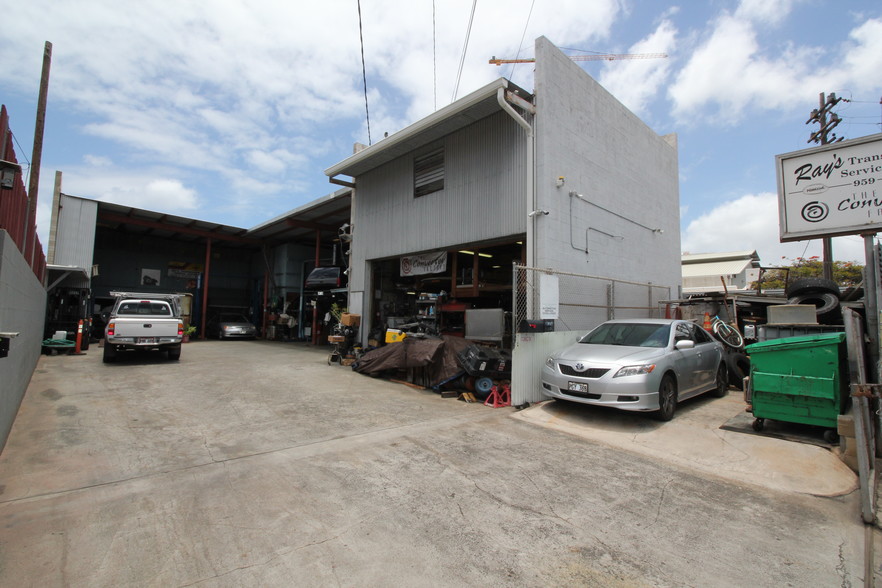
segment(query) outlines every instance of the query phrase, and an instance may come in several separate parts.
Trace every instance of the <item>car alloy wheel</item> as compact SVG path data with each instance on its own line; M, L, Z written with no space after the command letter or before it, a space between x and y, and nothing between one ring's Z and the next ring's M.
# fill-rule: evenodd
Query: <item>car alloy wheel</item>
M669 421L673 418L677 405L677 389L676 382L669 374L662 379L659 389L659 409L656 415L659 420L664 421Z

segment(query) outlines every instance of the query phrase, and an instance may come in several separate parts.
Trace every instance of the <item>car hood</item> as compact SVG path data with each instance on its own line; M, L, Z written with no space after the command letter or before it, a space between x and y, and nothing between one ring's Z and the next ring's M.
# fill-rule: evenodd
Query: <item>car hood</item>
M249 322L232 322L226 321L219 324L223 326L228 327L251 328L255 328L253 324Z
M649 362L662 357L665 353L665 348L651 348L588 344L574 344L553 355L554 359L565 361L577 361L597 363L636 363Z

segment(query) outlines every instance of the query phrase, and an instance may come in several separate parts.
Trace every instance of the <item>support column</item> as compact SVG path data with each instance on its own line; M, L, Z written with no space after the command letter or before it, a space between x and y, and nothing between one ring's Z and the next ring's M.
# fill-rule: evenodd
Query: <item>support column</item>
M212 240L209 236L206 240L206 249L203 279L202 308L200 326L200 339L206 339L207 301L208 297L210 265Z
M316 345L318 341L318 312L317 305L313 305L312 335L311 340L313 345ZM315 267L319 267L320 259L320 247L321 243L320 232L317 228L315 231Z

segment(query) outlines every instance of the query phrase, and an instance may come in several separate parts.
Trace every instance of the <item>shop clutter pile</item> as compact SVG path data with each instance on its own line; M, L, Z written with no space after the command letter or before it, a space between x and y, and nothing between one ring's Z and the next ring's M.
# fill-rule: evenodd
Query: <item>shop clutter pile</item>
M457 397L467 402L474 402L481 398L487 406L510 406L511 355L507 351L454 336L434 337L408 337L364 353L352 366L355 371L373 377L381 377L436 391L444 397Z

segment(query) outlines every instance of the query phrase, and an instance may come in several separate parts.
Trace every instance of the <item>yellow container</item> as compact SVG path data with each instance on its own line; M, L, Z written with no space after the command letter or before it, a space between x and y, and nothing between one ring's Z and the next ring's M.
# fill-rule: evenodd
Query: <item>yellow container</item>
M401 342L407 335L403 331L395 329L387 329L385 336L385 342L388 343Z

